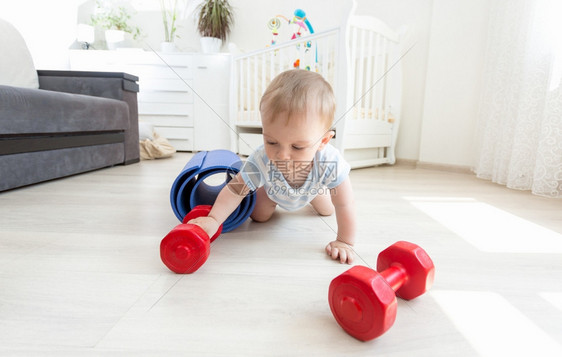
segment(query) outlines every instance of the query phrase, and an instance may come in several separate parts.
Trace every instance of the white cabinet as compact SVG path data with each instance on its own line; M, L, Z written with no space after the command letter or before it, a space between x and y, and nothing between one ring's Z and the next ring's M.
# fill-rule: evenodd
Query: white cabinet
M230 56L226 54L172 53L158 53L134 49L123 49L114 51L96 51L70 50L70 64L72 70L127 72L139 77L140 90L138 96L139 120L151 123L159 134L167 138L178 151L194 151L230 148L229 110Z

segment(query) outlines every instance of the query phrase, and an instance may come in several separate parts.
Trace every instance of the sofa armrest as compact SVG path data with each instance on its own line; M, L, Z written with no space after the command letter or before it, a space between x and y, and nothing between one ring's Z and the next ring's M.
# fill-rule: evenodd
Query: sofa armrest
M139 87L136 82L140 79L138 77L127 73L119 72L101 72L50 70L38 70L39 84L41 89L71 93L98 96L109 98L119 99L118 89L131 92L139 92Z
M137 92L139 92L138 77L127 73L119 72L97 72L75 71L38 70L39 85L39 89L61 92L95 96L125 101L129 107L129 127L125 134L125 164L137 162L140 160L139 147L138 110Z

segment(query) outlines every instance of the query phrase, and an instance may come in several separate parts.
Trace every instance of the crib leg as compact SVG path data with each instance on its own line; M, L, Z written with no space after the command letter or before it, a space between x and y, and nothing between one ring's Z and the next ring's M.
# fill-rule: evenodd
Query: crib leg
M394 165L396 161L395 152L394 146L389 146L391 147L386 148L386 152L388 160L389 160L389 164Z

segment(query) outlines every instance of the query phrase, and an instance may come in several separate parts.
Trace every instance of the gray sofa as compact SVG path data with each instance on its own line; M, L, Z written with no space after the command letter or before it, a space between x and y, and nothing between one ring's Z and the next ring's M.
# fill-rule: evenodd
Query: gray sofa
M0 85L0 191L6 190L115 165L139 162L138 111L137 96L138 88L137 77L124 73L112 73L57 71L38 71L39 89Z

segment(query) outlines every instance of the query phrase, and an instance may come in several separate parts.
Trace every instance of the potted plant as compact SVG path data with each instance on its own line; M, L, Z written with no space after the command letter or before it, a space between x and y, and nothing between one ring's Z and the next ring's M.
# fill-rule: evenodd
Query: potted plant
M174 0L173 5L170 10L169 8L170 2L165 0L161 0L160 3L164 29L164 36L165 40L161 44L161 50L164 52L170 52L175 51L175 47L174 40L179 37L176 33L177 29L176 25L176 21L178 16L178 0Z
M107 8L98 0L96 3L96 8L95 12L91 17L91 21L92 25L100 27L105 30L106 41L110 49L115 48L117 43L124 41L124 33L130 33L136 40L141 34L139 27L132 26L128 23L131 17L127 9L121 6L117 8Z
M202 37L201 39L202 49L204 53L219 52L223 42L230 33L234 20L233 10L228 0L205 0L198 6L198 12L199 16L197 26L198 31Z

